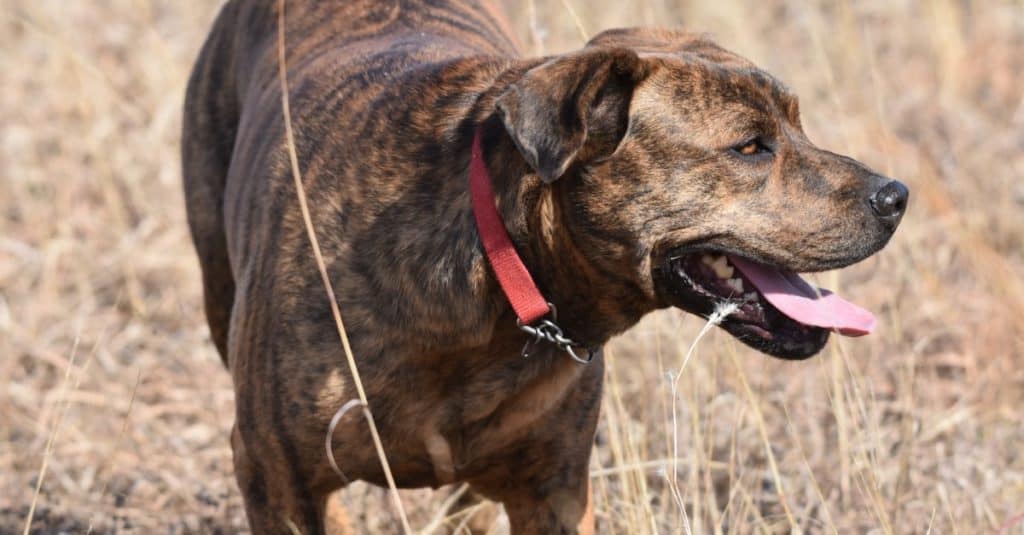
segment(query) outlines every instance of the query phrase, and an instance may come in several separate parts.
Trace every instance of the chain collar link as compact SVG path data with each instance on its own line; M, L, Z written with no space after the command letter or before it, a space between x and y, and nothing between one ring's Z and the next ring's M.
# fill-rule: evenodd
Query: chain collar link
M550 312L550 319L541 319L533 325L526 325L517 319L516 323L518 328L531 336L524 345L521 352L523 358L529 357L533 350L542 340L556 345L560 350L564 351L575 361L582 364L587 364L591 362L595 353L594 349L586 348L586 356L582 357L575 352L574 347L580 347L580 345L564 335L563 331L555 322L557 318L557 308L549 302Z

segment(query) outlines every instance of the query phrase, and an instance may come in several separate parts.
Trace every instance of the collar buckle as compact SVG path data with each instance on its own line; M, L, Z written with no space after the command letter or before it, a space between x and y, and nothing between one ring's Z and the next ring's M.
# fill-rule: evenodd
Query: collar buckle
M593 359L595 352L592 348L586 348L586 357L579 356L573 348L581 346L571 339L565 336L561 328L557 323L557 309L552 303L548 302L550 310L550 319L543 318L532 324L523 324L521 320L516 320L517 327L531 336L524 345L521 351L521 356L526 359L541 341L546 341L555 345L561 350L566 352L572 359L581 364L589 364Z

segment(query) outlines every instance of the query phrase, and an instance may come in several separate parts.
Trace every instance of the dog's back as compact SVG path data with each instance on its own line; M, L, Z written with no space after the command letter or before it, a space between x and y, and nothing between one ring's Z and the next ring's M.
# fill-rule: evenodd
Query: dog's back
M310 196L360 214L362 221L371 221L383 203L373 201L420 187L407 171L415 163L386 161L389 156L417 153L422 158L439 159L439 148L451 138L473 101L452 99L453 94L474 95L474 78L484 88L490 81L487 72L451 62L457 57L515 57L518 45L497 11L485 3L358 0L346 2L286 2L286 44L290 97L300 162ZM293 190L277 191L291 174L282 147L284 130L278 79L278 12L276 0L232 0L224 6L196 63L186 96L182 151L188 219L203 271L206 313L214 342L227 364L229 322L239 277L260 277L254 260L278 256L263 250L272 236L251 229L280 229L280 218L297 214ZM325 239L360 236L376 239L370 229L340 228L336 213L314 212ZM398 151L379 146L380 139L412 144L435 139L438 145ZM365 172L369 168L404 170L399 173ZM452 69L465 69L467 76L453 76ZM348 249L352 243L324 245Z

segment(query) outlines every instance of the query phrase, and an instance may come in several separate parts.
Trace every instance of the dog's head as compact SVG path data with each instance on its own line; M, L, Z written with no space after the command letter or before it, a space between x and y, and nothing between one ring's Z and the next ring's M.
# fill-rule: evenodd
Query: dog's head
M770 355L802 359L819 352L832 329L854 334L870 329L873 318L835 296L818 297L795 273L834 269L858 262L882 248L892 235L906 207L908 192L903 185L877 174L855 160L816 147L803 133L797 99L780 83L756 66L700 37L677 32L639 29L604 32L579 52L558 56L528 71L498 99L498 109L505 126L529 166L564 199L569 236L597 272L611 273L652 301L708 317L718 307L731 304L733 311L721 325L742 341Z

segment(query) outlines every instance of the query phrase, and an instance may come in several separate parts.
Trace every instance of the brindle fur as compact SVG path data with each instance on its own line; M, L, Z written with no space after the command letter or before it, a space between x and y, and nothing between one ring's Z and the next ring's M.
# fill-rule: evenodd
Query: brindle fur
M891 231L866 213L863 200L882 180L855 161L817 149L802 135L796 99L772 77L702 37L675 31L632 29L603 32L579 52L547 58L519 59L515 41L497 10L485 3L358 0L336 2L288 1L286 50L296 147L312 216L366 389L397 483L403 487L436 486L466 480L479 493L505 504L514 533L590 532L588 462L601 399L602 357L583 367L548 346L525 359L518 354L525 340L483 254L469 201L467 177L471 138L482 129L486 158L509 234L545 296L555 304L567 335L596 348L652 310L675 304L662 289L662 260L675 246L698 241L805 272L847 265L882 247ZM330 469L323 445L329 421L339 407L356 396L298 207L286 150L278 80L276 0L230 0L222 10L194 68L185 105L183 156L188 219L202 268L206 313L214 342L233 376L237 409L232 438L236 474L255 533L323 532L326 497L345 483ZM334 456L348 478L385 483L365 422L352 410L334 432ZM742 161L727 149L754 133L772 137L777 155L761 163Z

